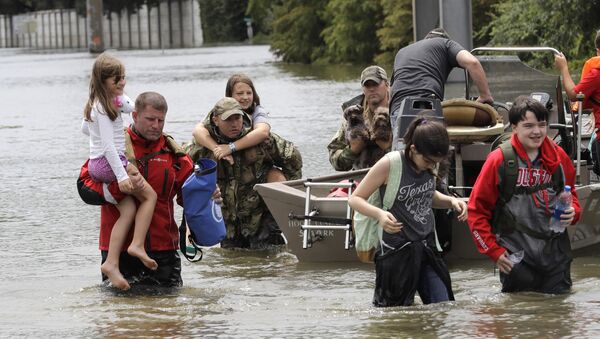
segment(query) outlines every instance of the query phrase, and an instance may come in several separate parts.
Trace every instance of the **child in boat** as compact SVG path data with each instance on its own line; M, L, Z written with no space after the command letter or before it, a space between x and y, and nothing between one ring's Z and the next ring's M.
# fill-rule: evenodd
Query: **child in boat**
M135 220L135 227L132 241L126 252L140 259L144 265L151 269L156 269L158 265L155 261L147 255L144 245L146 236L152 217L157 198L156 193L143 178L134 164L128 163L125 153L125 140L122 113L125 113L128 99L123 93L125 82L125 69L123 64L115 58L104 53L98 56L94 64L90 81L89 98L84 109L84 120L82 126L83 132L90 136L90 153L88 169L92 179L108 184L116 180L121 191L130 195L118 203L114 202L120 214L112 230L107 259L101 266L102 273L107 276L112 285L123 290L129 289L130 286L119 270L119 259L123 245L128 235L131 223ZM137 208L133 196L140 202Z
M378 219L383 231L380 248L375 256L376 274L376 284L373 302L375 306L407 306L413 304L414 296L417 291L424 304L454 300L449 273L446 265L436 249L434 214L432 208L452 209L459 213L458 220L465 221L468 213L466 203L456 198L441 193L435 189L437 166L449 153L449 137L444 125L428 117L418 116L410 125L404 137L405 149L400 151L401 173L397 195L391 208L387 211L368 203L367 199L377 190L385 191L390 173L390 156L386 155L372 167L350 197L349 203L352 208L367 216Z
M260 104L260 99L250 78L243 74L234 74L228 80L226 87L225 96L236 99L245 113L249 115L252 119L252 131L240 139L228 144L217 144L215 140L211 137L207 128L210 128L210 118L208 115L205 120L194 127L193 135L196 143L213 151L216 159L219 160L224 159L233 164L233 158L231 154L238 150L246 149L259 144L269 138L270 129L270 125L268 121L268 112Z

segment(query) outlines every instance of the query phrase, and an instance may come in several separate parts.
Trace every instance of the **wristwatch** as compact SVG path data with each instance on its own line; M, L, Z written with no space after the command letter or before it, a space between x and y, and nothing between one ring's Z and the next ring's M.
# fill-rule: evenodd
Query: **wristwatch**
M237 152L236 151L236 147L234 143L232 142L231 141L228 145L231 151L231 153Z

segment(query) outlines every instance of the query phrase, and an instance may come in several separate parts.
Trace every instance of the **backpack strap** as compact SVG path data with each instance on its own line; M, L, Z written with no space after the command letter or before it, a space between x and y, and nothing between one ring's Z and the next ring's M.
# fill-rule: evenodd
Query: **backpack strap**
M185 214L182 214L182 219L181 223L179 227L179 231L180 251L189 262L196 262L202 260L203 256L203 252L201 248L195 244L195 242L190 240L190 245L188 246L186 242L187 236L187 225L185 217ZM188 250L193 250L193 252L188 252Z
M500 145L504 157L501 184L499 190L500 195L497 203L497 207L492 220L492 229L494 233L510 233L516 230L539 239L548 239L552 237L547 234L535 231L522 224L506 207L506 205L515 193L524 194L531 194L537 191L553 187L556 192L562 191L564 183L564 177L561 165L552 175L552 182L539 185L533 188L516 187L518 172L518 165L516 152L513 148L509 139Z
M133 164L144 163L150 159L158 155L171 152L175 155L176 161L174 166L178 171L181 167L179 162L179 158L186 155L186 153L182 146L177 143L172 136L167 134L163 133L165 140L165 147L157 152L152 153L148 154L143 157L139 159L136 158L130 134L129 134L126 128L124 132L125 140L125 155L128 161Z
M506 204L512 197L514 193L517 181L518 173L518 164L517 155L509 139L501 144L500 148L502 152L504 160L503 161L503 169L504 171L501 184L502 186L500 191L501 195L501 203Z
M390 161L390 169L388 179L382 204L382 208L387 211L391 208L396 197L399 187L401 181L402 171L403 166L400 151L393 151L389 152L385 155Z

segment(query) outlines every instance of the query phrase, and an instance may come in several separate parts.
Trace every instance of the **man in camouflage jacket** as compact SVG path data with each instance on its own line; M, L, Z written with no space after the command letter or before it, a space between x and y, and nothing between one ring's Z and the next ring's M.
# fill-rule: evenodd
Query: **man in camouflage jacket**
M194 161L200 158L210 158L217 161L217 182L223 198L222 210L227 230L227 238L222 242L221 247L238 247L258 249L271 245L283 244L281 232L260 196L253 188L255 184L264 183L273 171L280 171L287 180L301 179L302 160L298 149L290 142L271 132L269 138L259 145L231 153L234 160L233 164L223 159L218 162L215 158L212 151L193 142L187 146L187 151ZM247 134L251 129L250 117L245 114L235 99L229 98L222 98L210 112L210 125L209 132L218 144L229 144Z
M362 94L342 104L342 109L344 113L344 119L340 127L328 146L329 160L336 171L346 171L371 167L386 153L391 150L392 134L388 108L389 100L389 87L387 75L384 69L378 66L369 66L362 71L361 78Z

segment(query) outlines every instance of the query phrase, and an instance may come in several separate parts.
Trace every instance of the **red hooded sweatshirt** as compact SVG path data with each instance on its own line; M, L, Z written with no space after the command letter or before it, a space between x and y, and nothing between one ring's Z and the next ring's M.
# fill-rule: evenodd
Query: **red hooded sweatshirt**
M469 198L468 209L468 222L474 240L480 253L488 255L495 263L506 250L503 246L499 246L497 237L492 231L491 222L502 185L502 178L504 158L500 147L489 154L477 179ZM516 151L519 164L517 186L527 187L552 182L552 174L562 166L564 177L564 184L572 186L573 201L572 205L575 210L575 217L572 224L576 223L580 216L581 211L575 188L575 170L570 159L564 151L551 140L547 136L540 147L540 156L532 163L526 153L524 148L514 134L511 139L511 144ZM549 227L550 218L556 201L556 194L553 189L549 188L529 194L515 194L506 205L520 223L538 232L550 234ZM521 234L519 240L507 239L508 242L516 243L519 248L531 248L535 251L544 245L544 240L534 239Z

